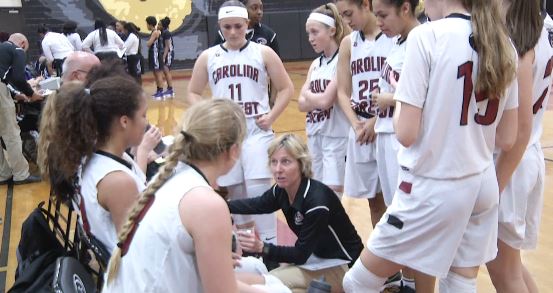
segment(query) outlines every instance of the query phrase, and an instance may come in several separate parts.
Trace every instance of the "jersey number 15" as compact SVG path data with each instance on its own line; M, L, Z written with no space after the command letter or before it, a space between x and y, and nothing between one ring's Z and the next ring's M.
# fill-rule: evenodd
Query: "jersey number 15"
M458 67L458 79L464 78L463 97L462 110L461 112L460 125L463 126L468 124L468 112L473 91L474 88L472 80L473 65L473 61L469 61ZM475 93L475 98L477 103L483 101L487 99L488 101L485 113L482 116L479 112L474 115L474 119L477 124L484 125L488 125L492 124L496 120L498 112L499 104L499 99L489 99L484 95L479 93Z

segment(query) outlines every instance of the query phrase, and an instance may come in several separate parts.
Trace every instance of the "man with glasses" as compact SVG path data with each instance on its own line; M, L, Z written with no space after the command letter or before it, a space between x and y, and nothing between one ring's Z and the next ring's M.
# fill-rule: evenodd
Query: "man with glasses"
M100 65L100 60L93 54L87 52L81 51L77 51L72 53L68 56L63 64L62 82L75 81L77 80L82 82L86 82L87 76L89 71L95 66Z

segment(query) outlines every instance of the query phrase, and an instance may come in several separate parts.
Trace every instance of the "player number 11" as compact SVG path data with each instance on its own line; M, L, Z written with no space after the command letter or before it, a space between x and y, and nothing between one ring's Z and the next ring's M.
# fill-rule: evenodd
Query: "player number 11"
M234 102L236 96L238 102L242 100L241 93L241 84L239 83L236 84L229 84L228 88L230 89L231 94L231 98ZM236 91L236 95L235 93Z

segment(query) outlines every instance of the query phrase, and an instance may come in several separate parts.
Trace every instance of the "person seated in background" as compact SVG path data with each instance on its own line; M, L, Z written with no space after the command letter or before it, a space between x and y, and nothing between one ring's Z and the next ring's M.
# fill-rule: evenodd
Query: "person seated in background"
M101 64L99 58L92 54L88 52L80 51L76 51L67 56L65 61L62 66L63 70L62 77L62 82L77 81L86 82L88 74L93 67Z
M239 200L232 200L227 203L232 214L257 214L272 213L281 209L291 230L298 238L294 246L283 246L266 243L257 238L254 234L239 230L238 235L239 242L243 250L247 252L260 254L266 260L293 264L272 270L270 273L280 279L284 284L295 292L305 292L312 280L324 276L326 280L332 287L332 292L342 292L342 280L347 270L347 265L340 265L312 271L299 267L308 261L312 255L322 259L341 259L352 265L358 257L363 247L362 242L336 194L327 186L316 180L312 179L311 160L307 145L295 134L285 134L275 139L268 148L269 164L276 184L259 197Z

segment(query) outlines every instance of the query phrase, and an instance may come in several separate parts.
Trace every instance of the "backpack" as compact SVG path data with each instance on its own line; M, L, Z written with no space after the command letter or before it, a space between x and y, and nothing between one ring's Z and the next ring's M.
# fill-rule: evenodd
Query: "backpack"
M18 265L15 274L15 283L8 293L25 292L52 292L50 284L52 280L55 267L55 262L57 258L64 255L65 251L63 247L56 237L55 233L50 229L47 218L53 218L51 214L42 207L45 202L41 202L38 207L34 209L24 222L22 226L21 238L16 251Z
M92 277L86 270L73 256L77 256L73 245L68 245L68 238L67 234L64 236L65 246L59 241L55 231L63 231L57 220L60 215L53 215L47 210L43 208L44 202L41 202L31 213L24 222L22 226L21 238L17 248L17 256L18 264L15 275L15 283L8 293L31 292L35 292L39 293L46 292L59 292L96 292ZM75 280L75 275L79 281L87 286L77 288L76 283L74 288L59 285L69 283L67 281L60 279L60 276ZM73 262L63 260L68 258L76 260ZM49 222L53 224L53 228L50 227ZM59 274L63 271L63 275Z

